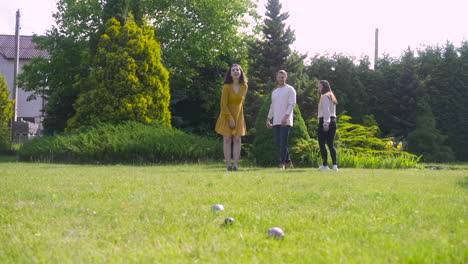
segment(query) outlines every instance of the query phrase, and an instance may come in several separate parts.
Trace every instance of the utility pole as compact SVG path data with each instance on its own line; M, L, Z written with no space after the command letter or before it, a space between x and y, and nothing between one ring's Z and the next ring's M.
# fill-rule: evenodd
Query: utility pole
M375 48L374 65L374 69L375 71L376 67L378 59L378 31L379 31L377 27L375 30Z
M20 10L18 9L16 13L16 19L15 40L15 53L14 70L14 74L13 78L14 82L13 84L14 88L13 97L14 102L13 117L13 121L15 122L17 121L18 111L18 95L17 76L19 71L19 67L20 39L19 30L20 32Z
M13 89L12 98L14 101L13 112L13 116L12 116L10 129L12 142L16 141L14 137L15 133L15 126L17 121L18 111L18 95L17 76L19 71L19 67L20 39L20 10L18 9L16 13L16 17L15 40L15 53L14 64L13 85Z

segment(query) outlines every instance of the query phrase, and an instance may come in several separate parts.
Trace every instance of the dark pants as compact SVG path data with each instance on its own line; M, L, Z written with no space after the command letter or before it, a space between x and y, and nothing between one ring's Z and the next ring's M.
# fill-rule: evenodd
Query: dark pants
M273 126L273 133L276 139L276 141L280 149L280 162L283 164L290 163L291 159L290 161L288 146L288 139L291 127L290 125L286 126L277 125Z
M321 154L324 166L328 166L328 160L326 146L324 145L327 145L329 149L333 164L333 165L337 165L336 152L334 145L334 140L336 132L336 128L337 128L335 119L333 117L329 125L329 130L326 132L323 131L323 118L320 118L319 121L318 130L317 128L318 136L318 140Z

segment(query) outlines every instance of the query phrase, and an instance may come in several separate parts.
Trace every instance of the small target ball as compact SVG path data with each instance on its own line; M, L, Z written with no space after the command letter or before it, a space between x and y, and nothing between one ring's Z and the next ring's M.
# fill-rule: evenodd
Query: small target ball
M269 229L268 230L267 234L270 236L272 236L276 238L283 237L284 237L284 232L281 228L277 227L273 227Z

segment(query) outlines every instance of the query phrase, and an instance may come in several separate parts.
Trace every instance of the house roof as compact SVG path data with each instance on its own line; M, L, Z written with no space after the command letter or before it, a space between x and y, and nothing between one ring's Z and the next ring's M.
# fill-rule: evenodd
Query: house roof
M31 59L35 57L42 56L48 59L49 55L46 50L38 50L34 48L36 44L32 42L32 36L20 36L20 59ZM15 35L4 35L0 34L0 54L7 59L15 59Z

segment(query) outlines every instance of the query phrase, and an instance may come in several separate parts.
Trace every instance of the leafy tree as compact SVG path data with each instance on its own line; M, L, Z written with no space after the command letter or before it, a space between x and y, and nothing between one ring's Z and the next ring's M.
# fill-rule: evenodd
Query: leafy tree
M30 64L24 65L22 73L18 75L18 84L24 90L33 92L33 96L44 96L47 101L44 109L45 117L43 124L45 134L52 134L64 131L67 122L75 113L73 105L77 98L79 92L74 85L77 79L87 76L89 69L84 63L82 56L84 52L89 50L90 46L89 41L99 30L102 14L102 1L98 0L79 1L75 0L61 0L57 2L58 12L53 15L57 26L53 26L52 30L48 31L45 36L34 36L34 41L37 49L44 50L50 54L48 58L37 57L32 60Z
M92 125L101 122L119 123L123 121L132 120L149 123L155 120L167 125L171 126L171 115L169 111L169 102L170 98L168 78L169 74L160 61L160 46L154 39L154 31L148 26L139 27L130 17L123 27L116 19L110 19L107 23L107 29L99 41L96 55L91 58L92 69L87 79L80 80L76 85L80 87L81 92L74 106L76 110L76 115L67 122L69 129Z
M173 115L173 125L198 134L214 135L213 125L219 113L219 101L224 74L230 65L234 63L242 65L244 69L248 72L246 44L249 38L243 30L249 25L245 19L247 14L255 16L255 2L248 0L196 0L192 1L182 0L158 0L143 2L149 20L153 22L157 40L162 44L162 60L166 68L170 71L171 95L171 111Z
M304 59L304 55L300 55L297 51L294 51L288 58L285 64L285 69L294 69L288 73L288 83L293 86L296 90L297 94L297 103L303 116L306 120L316 115L318 99L317 90L318 80L308 75L303 61Z
M8 125L9 120L12 118L13 112L13 107L14 101L9 99L9 89L6 80L4 76L0 75L0 150L4 150L9 149L10 141L10 131Z
M442 135L435 125L435 119L428 101L428 97L424 96L419 100L417 112L418 112L415 123L416 128L410 132L407 139L408 143L407 148L409 152L418 155L422 155L422 160L428 162L446 162L454 160L454 154L450 147L445 144L447 137Z
M354 57L348 57L341 54L335 54L332 56L316 56L312 58L311 63L307 68L307 72L310 77L316 78L322 80L324 79L329 81L332 89L336 95L339 102L337 110L339 112L346 110L351 115L356 116L357 120L361 121L364 114L367 114L367 94L365 93L366 89L360 80L359 69L354 63L355 59Z
M101 26L105 23L107 17L119 16L126 17L127 12L132 12L138 25L139 17L145 17L153 24L158 40L162 47L162 61L171 74L172 96L171 108L175 125L191 131L202 133L213 130L212 125L217 116L222 78L229 64L236 63L246 65L247 58L246 45L247 35L241 30L248 25L245 19L245 14L255 15L255 4L249 0L215 0L211 1L197 0L192 1L182 0L129 1L123 0L88 0L84 1L70 0L60 0L57 4L58 12L54 15L57 26L45 36L44 45L39 45L50 53L50 60L38 61L25 76L24 80L41 80L45 85L41 86L37 83L31 83L26 85L30 91L37 91L39 95L45 86L49 88L44 92L47 98L45 128L48 134L63 131L69 118L75 114L72 106L80 91L76 91L73 84L83 78L88 78L90 68L89 59L82 56L82 54L96 53L99 37L104 32Z

